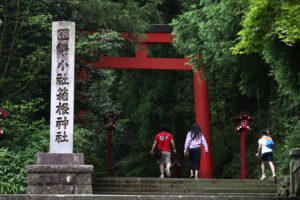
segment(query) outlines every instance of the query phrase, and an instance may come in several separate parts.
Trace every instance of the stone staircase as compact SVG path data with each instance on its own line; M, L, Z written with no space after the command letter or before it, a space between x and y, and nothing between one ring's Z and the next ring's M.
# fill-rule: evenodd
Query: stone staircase
M178 178L180 179L168 178L163 179L155 178L96 178L94 183L93 190L93 194L112 195L130 195L149 196L145 199L173 199L170 197L180 197L180 199L187 197L187 199L265 199L279 199L276 195L277 187L278 185L268 180L262 181L255 179L248 179L244 180L236 179L186 179Z
M200 179L196 180L192 179L175 179L171 178L167 179L151 178L96 178L93 186L94 194L12 194L10 195L0 194L0 200L300 200L300 197L277 197L276 193L278 185L270 181L263 181L251 179L244 180L232 179Z

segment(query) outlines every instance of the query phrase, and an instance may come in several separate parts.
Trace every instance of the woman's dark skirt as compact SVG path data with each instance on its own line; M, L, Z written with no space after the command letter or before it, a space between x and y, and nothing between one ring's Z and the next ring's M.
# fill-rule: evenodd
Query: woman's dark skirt
M198 148L191 148L189 149L189 153L190 169L193 170L198 170L200 167L200 163L201 151L200 147Z

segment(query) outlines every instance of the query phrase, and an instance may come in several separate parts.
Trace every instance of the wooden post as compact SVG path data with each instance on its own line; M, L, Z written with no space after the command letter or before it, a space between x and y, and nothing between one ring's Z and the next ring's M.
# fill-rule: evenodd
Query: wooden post
M109 175L112 175L112 129L108 129L108 148L107 157L108 155L107 160L107 164L109 171Z
M246 170L245 155L245 137L246 129L243 129L241 132L241 136L240 140L241 146L241 179L246 179L246 174L247 174Z

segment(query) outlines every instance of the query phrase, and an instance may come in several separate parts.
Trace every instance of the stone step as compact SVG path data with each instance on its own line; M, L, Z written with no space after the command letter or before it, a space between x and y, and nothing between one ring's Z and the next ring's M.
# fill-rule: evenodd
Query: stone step
M113 192L115 193L107 192L102 192L100 193L94 193L95 195L99 194L104 195L154 195L159 196L166 195L184 196L188 195L199 196L238 196L243 196L258 197L262 196L269 197L274 197L277 195L273 193L190 193L186 194L180 193L161 193L145 192L141 192L137 193L133 192L134 193L122 192Z
M262 196L275 197L276 195L278 185L268 180L262 181L255 179L248 179L244 180L238 179L202 179L194 180L196 179L178 178L177 179L171 178L160 179L158 178L123 178L113 177L111 178L96 178L93 188L94 194L104 194L127 195L196 195L201 196L205 195L218 196L241 196L260 197Z
M237 179L197 179L199 180L184 178L175 178L177 179L171 178L166 178L162 179L156 178L116 178L112 177L114 178L96 178L95 181L97 183L101 182L102 183L159 183L163 184L164 183L168 184L172 183L173 184L192 183L194 184L196 180L196 183L219 183L226 184L230 183L245 184L251 183L256 184L273 184L273 182L269 180L259 181L261 180L255 179L243 179L245 180Z
M199 183L195 182L180 184L176 184L172 183L168 184L164 183L109 183L111 182L104 183L100 182L96 182L93 187L110 187L127 188L131 187L133 188L137 187L144 188L146 187L151 188L195 188L199 189L204 188L223 188L225 184L221 183ZM245 184L235 183L230 183L225 185L228 188L245 188L243 187L252 188L277 188L277 184L271 183L260 183L256 184L252 183Z
M202 189L192 188L185 189L187 188L171 188L167 189L163 188L116 188L118 187L112 188L106 188L95 187L94 190L94 194L105 193L109 193L114 194L119 193L126 194L124 193L133 194L139 194L147 192L149 193L156 194L203 194L232 193L256 193L254 194L262 193L266 193L275 195L277 190L276 189L264 188L206 188Z
M41 194L39 195L12 194L10 195L0 194L0 199L3 200L300 200L300 198L277 197L271 196L246 196L243 194L234 196L227 194L215 196L209 195L67 195L69 194L63 195L56 195L52 194L46 195Z
M272 197L276 197L276 194L274 193L185 193L187 194L181 193L162 193L144 192L137 192L139 193L133 192L132 193L126 192L113 192L115 193L107 192L100 192L98 193L93 193L96 195L100 195L98 194L105 195L154 195L158 196L159 195L171 195L184 196L188 195L201 196L245 196L256 197L265 196Z

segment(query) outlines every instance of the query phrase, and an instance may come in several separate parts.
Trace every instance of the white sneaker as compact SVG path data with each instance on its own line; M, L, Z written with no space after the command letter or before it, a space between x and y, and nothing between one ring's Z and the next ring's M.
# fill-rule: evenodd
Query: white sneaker
M162 175L158 178L164 178L164 175Z
M260 179L261 180L267 179L266 178L265 174L264 173Z
M198 176L195 176L196 181L198 178Z
M171 175L170 171L167 167L165 170L168 177L172 176Z

